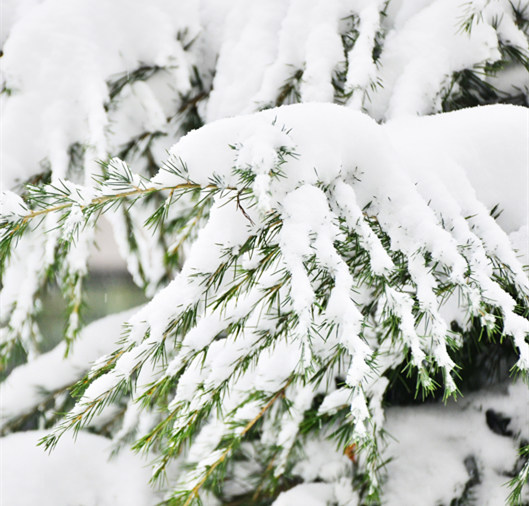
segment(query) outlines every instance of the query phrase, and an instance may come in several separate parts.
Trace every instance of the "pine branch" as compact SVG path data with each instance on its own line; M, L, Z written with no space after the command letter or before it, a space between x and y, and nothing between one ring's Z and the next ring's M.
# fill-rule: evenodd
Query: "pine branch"
M265 414L270 408L284 393L289 384L292 382L292 377L282 388L275 393L269 401L265 404L257 415L247 423L239 434L237 438L234 438L232 442L224 451L221 455L208 469L203 477L193 488L190 492L183 506L189 506L198 495L200 489L218 466L223 462L232 450L237 442L239 442Z

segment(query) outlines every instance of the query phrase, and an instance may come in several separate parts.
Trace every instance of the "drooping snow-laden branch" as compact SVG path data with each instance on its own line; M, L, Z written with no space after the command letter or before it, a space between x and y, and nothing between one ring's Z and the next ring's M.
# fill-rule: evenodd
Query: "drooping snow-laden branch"
M200 489L228 490L234 463L228 448L237 448L237 459L251 446L260 465L255 494L281 490L282 475L316 479L314 472L297 474L306 443L328 439L359 454L336 474L318 476L339 504L355 504L352 481L360 496L376 490L384 401L390 399L393 379L411 375L426 392L444 384L446 396L459 385L457 349L475 330L516 350L521 371L527 367L527 276L521 264L528 263L526 212L528 119L520 109L491 108L421 119L409 118L489 103L528 104L529 26L527 2L438 0L426 2L346 1L182 2L123 0L55 0L7 9L2 83L3 187L34 178L26 203L8 195L2 258L10 262L2 274L0 301L0 353L5 357L20 342L30 359L39 351L38 304L46 284L57 281L68 302L66 346L47 358L56 360L63 350L74 363L84 340L77 340L82 319L83 287L96 221L102 213L112 222L120 251L135 282L150 297L176 277L126 328L126 338L105 355L78 387L81 402L60 428L81 427L110 402L125 415L115 442L137 440L136 447L157 456L154 478L161 476L175 460L182 476L172 498L194 497L193 488L207 475ZM227 121L197 132L176 147L167 169L151 181L168 147L189 131L216 120L281 105L314 101L339 103L352 110L361 110L387 125L377 126L360 116L318 106ZM126 162L112 161L101 184L91 182L109 152ZM275 398L246 435L240 432ZM518 495L529 470L526 464L517 478ZM203 456L214 453L226 456L219 465ZM295 491L280 504L303 502ZM238 481L253 482L241 472Z
M384 120L410 114L427 114L485 103L525 103L527 96L526 72L528 65L527 10L522 2L465 2L442 0L412 7L399 2L286 2L275 10L266 2L256 2L243 8L230 2L209 11L208 2L192 2L184 6L157 1L145 6L139 1L126 21L120 15L120 1L110 3L82 1L74 8L64 0L56 4L45 2L32 16L8 15L5 33L10 47L3 58L5 103L3 156L9 169L2 174L5 189L32 176L39 180L47 172L54 182L66 178L90 186L91 177L100 170L94 160L112 153L133 164L138 173L149 177L160 162L166 147L190 130L217 119L293 102L334 101ZM45 212L47 235L29 234L18 245L20 254L11 262L12 272L3 284L0 307L7 334L1 340L12 343L18 339L28 354L38 353L39 330L36 320L41 292L49 281L56 256L67 256L58 283L69 302L66 339L73 342L81 326L82 286L94 237L90 226L82 230L75 247L67 250L58 240L54 218ZM155 239L142 232L142 224L157 206L156 199L145 199L143 204L108 215L134 281L151 296L172 277L182 261L177 254L166 254L166 235L159 229ZM145 19L158 20L148 31L148 47L133 37ZM63 66L65 60L74 66L64 82L54 70ZM21 272L27 272L23 283L17 282ZM93 33L99 33L97 44L92 39ZM72 60L71 54L84 54ZM30 42L31 58L26 51ZM43 119L34 123L34 115Z
M169 161L151 181L142 182L119 160L111 163L97 195L81 202L51 202L51 208L66 204L104 212L106 206L158 190L168 193L165 203L149 218L150 225L160 224L180 198L192 195L196 204L186 221L197 229L195 234L184 232L188 249L181 273L129 321L123 345L97 364L77 388L80 400L45 443L53 447L62 431L81 428L125 390L136 399L129 411L166 406L154 426L137 430L137 449L158 448L161 453L153 475L158 478L171 460L192 469L180 479L173 497L194 497L197 485L213 486L220 475L214 471L230 446L240 444L247 432L243 429L262 412L256 436L277 477L283 473L294 451L297 435L330 420L340 428L332 435L344 446L357 445L372 494L377 492L380 463L378 435L383 426L382 398L388 383L385 373L405 365L416 372L419 387L431 392L441 380L447 396L457 391L452 350L462 345L463 335L450 325L455 320L463 330L478 319L491 335L509 336L519 353L518 370L526 371L529 364L527 306L529 282L505 232L490 215L473 172L476 165L487 178L507 160L515 177L523 167L518 136L505 134L508 143L469 163L458 146L477 145L491 133L482 131L480 125L495 120L497 129L516 128L526 122L528 112L518 107L496 107L381 126L363 115L335 105L314 104L287 107L218 122L189 134L172 149ZM516 230L517 209L502 201L512 222L504 227ZM403 138L403 131L416 140L422 130L421 148ZM261 411L280 390L283 401ZM67 216L60 225L71 234ZM314 408L315 395L322 395L321 403ZM84 195L83 187L67 195ZM446 311L457 300L457 312Z

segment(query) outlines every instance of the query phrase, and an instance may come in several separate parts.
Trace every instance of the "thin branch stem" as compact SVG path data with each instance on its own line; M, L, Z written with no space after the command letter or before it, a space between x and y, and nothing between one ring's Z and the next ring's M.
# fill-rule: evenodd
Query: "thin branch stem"
M87 204L79 206L82 209L112 201L134 196L139 196L162 191L170 191L172 193L177 190L193 189L210 190L221 190L217 185L211 184L205 186L195 183L185 183L173 186L138 188L128 191L110 195L104 195L94 198ZM15 233L28 222L37 217L46 215L55 212L70 208L74 205L74 202L65 202L65 203L42 209L30 211L29 213L22 217L19 223L11 231L9 235L13 235ZM237 190L237 188L227 186L226 190Z
M195 497L196 498L200 489L212 473L226 458L229 453L232 449L233 443L227 447L217 461L210 466L202 479L195 486L192 490L183 506L189 506ZM287 381L287 382L280 390L276 392L272 398L268 402L253 419L249 421L240 434L239 440L246 435L257 422L280 397L284 394L285 390L291 382L292 378Z

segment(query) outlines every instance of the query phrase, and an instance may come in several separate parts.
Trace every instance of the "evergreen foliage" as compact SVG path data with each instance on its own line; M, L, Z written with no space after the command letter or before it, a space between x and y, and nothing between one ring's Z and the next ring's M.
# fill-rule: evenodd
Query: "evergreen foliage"
M166 484L165 505L216 504L280 504L281 493L318 480L333 486L332 504L380 504L385 477L385 407L445 400L508 379L509 373L526 378L529 367L529 280L500 223L498 208L488 208L471 192L463 199L442 173L427 181L412 173L386 133L384 123L408 112L421 116L488 104L528 105L529 48L529 10L524 2L468 2L465 8L438 1L422 11L426 23L435 18L435 9L455 20L453 54L469 40L469 60L446 66L405 53L404 7L396 2L353 2L347 7L315 2L303 56L288 55L289 38L298 35L292 20L304 7L289 1L275 59L244 69L259 83L233 99L225 82L234 58L252 35L242 30L218 48L208 38L209 25L199 28L190 14L188 26L179 26L172 58L135 59L137 67L105 76L106 95L99 105L107 124L103 143L94 132L65 144L63 164L52 150L16 192L4 191L0 227L0 269L3 303L0 351L4 368L10 371L21 348L30 363L38 354L40 334L36 320L44 287L57 282L67 302L64 360L69 361L83 333L83 281L88 272L88 254L100 217L109 217L132 278L152 300L127 318L119 344L69 383L46 392L31 406L1 422L4 433L19 429L30 421L51 431L41 444L51 451L66 431L92 430L112 437L117 450L126 443L153 461L152 481ZM511 483L510 505L527 502L528 446L520 434L509 434L522 449ZM311 447L337 456L333 474L310 477ZM231 7L228 28L258 22L250 14L267 10L263 1L258 7ZM470 478L454 504L471 504L479 466L470 458L464 461ZM407 57L413 85L395 84L394 67ZM7 107L18 95L6 72L3 97ZM118 129L127 113L142 116L138 128ZM459 317L448 320L442 308L457 301ZM459 171L457 184L472 190L471 178ZM483 49L491 33L497 38L495 50ZM422 73L440 74L425 84L418 79ZM5 66L13 73L16 67L9 59ZM310 145L320 143L323 156Z

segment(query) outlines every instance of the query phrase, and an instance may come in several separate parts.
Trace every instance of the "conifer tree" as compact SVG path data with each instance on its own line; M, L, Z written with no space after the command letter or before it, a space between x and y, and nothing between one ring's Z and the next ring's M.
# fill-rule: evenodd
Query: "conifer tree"
M1 388L5 401L1 426L4 434L37 425L50 431L41 444L52 452L64 433L88 429L111 437L117 450L125 444L146 455L153 466L153 483L163 483L165 504L302 504L309 495L316 505L398 504L394 482L406 473L390 440L401 416L412 435L414 414L424 403L442 412L469 398L469 410L480 409L481 423L521 453L494 463L481 449L459 459L464 472L446 497L432 497L432 503L477 504L493 486L512 480L503 498L512 504L529 503L525 380L529 366L529 304L527 207L529 60L529 6L523 2L487 1L353 1L192 3L47 0L26 10L13 7L3 50L3 183L0 248L2 334L0 348L7 378ZM132 278L150 299L146 306L83 327L83 285L97 225L104 215L110 222ZM58 283L69 306L63 343L51 353L39 356L40 331L36 319L46 286ZM31 384L36 370L40 388L23 400L16 394ZM510 383L508 393L496 401L486 388ZM13 369L21 354L28 363Z

